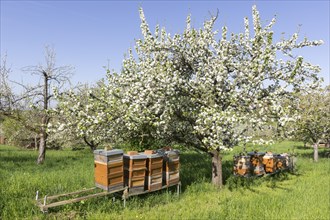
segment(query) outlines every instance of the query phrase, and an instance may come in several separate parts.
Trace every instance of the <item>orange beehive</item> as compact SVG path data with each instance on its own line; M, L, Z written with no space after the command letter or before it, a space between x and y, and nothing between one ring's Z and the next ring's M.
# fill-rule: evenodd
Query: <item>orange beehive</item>
M286 157L280 154L276 154L278 155L274 155L276 159L276 169L279 170L284 170L288 168L287 164L287 160Z
M116 190L122 188L123 188L124 179L123 178L123 150L112 150L108 151L104 150L94 150L94 173L95 185L98 187L108 191Z
M277 169L277 160L271 152L267 152L263 157L263 163L265 166L265 172L268 173L274 173Z
M240 155L238 156L234 156L234 174L241 176L246 176L250 174L251 167L251 163L250 161L251 157L250 156Z
M155 152L146 150L144 154L147 158L146 166L147 168L147 173L145 181L145 186L146 190L151 191L157 190L162 188L162 180L163 160L163 156Z
M139 154L127 155L129 154L124 154L123 159L124 157L124 184L129 187L129 191L134 193L135 192L142 192L144 191L146 172L146 163L147 159L146 155Z
M250 157L251 164L251 168L253 171L254 175L264 175L265 173L265 171L263 161L263 157L265 154L266 153L256 152L251 152L247 154L250 155L251 159Z

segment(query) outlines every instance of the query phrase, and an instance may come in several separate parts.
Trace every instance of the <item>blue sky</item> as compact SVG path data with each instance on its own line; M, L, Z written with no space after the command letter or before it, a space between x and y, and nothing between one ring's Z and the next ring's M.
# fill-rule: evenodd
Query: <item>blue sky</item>
M243 17L251 17L252 4L256 4L260 12L261 18L265 23L277 15L277 22L274 27L275 36L279 38L283 35L288 37L300 28L301 37L307 37L312 40L318 40L322 39L325 43L321 46L297 51L297 55L301 55L314 64L320 65L322 70L320 75L325 78L325 84L329 85L329 45L330 41L329 32L329 1L156 1L21 1L7 1L1 0L1 54L7 53L7 61L12 70L11 79L31 83L39 79L22 73L21 67L43 63L44 59L44 45L52 45L56 51L58 65L71 65L75 67L75 72L71 82L93 83L105 76L105 70L102 66L107 66L109 60L110 68L119 71L124 55L128 48L134 46L135 39L141 38L138 8L142 5L151 30L158 23L163 26L172 34L183 31L185 24L185 20L188 14L192 14L192 25L197 28L201 26L204 20L209 18L209 13L215 13L219 9L219 17L215 26L218 30L225 24L230 32L236 33L242 31L244 26Z

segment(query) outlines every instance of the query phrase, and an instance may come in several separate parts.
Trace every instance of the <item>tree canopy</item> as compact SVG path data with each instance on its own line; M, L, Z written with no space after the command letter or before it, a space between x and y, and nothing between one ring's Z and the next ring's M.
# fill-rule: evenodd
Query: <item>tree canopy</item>
M165 144L179 143L211 154L212 158L219 158L220 150L227 150L240 143L254 142L264 144L267 140L257 139L249 130L259 131L265 126L273 126L277 129L281 129L287 123L295 120L294 111L298 102L295 93L318 87L318 79L317 74L320 68L311 64L302 57L295 54L295 50L306 47L322 45L322 41L310 41L306 38L298 42L299 34L295 33L288 39L276 40L272 28L276 21L275 17L268 25L262 25L258 9L253 5L252 12L252 23L248 18L244 18L244 32L230 35L227 27L222 27L221 31L214 30L215 23L219 15L212 16L205 22L202 28L195 28L191 26L191 15L187 17L185 30L181 33L172 35L158 25L153 34L149 27L142 9L140 9L141 27L143 38L136 40L135 50L130 49L123 63L121 73L109 72L108 77L108 83L90 105L94 106L93 119L89 120L88 109L79 109L74 101L66 109L70 111L75 111L75 115L86 115L78 119L90 122L89 129L99 129L99 121L104 119L107 123L101 128L109 132L94 132L95 135L106 135L116 141L118 136L128 138L140 138L142 144L145 139L161 140ZM214 178L218 184L222 185L221 158L214 165ZM100 120L95 120L96 115L108 114L100 116ZM284 100L289 100L288 105L283 105ZM102 109L98 107L102 103Z

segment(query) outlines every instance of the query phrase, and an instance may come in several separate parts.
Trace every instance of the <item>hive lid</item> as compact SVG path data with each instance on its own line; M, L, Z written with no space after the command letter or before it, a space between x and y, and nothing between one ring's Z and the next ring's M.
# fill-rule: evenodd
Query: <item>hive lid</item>
M156 158L163 157L163 155L157 153L151 154L141 153L141 155L144 155L148 158Z
M135 159L145 159L148 157L145 155L140 153L137 155L130 155L126 154L122 155L126 158Z
M138 155L138 151L128 151L126 154L130 156L134 155Z
M266 154L263 152L249 152L248 155L254 156L252 155L262 156Z
M166 150L165 155L170 156L175 156L180 155L180 151L178 150L170 150L172 151L167 151Z
M238 154L237 156L237 154L233 156L236 158L249 158L252 156L248 155L244 155Z
M107 150L108 151L101 149L99 150L95 150L94 153L95 154L106 156L116 155L121 154L123 154L123 150L119 149Z
M175 149L173 150L168 150L168 151L164 149L158 149L156 152L161 155L170 156L176 156L180 154L180 151Z

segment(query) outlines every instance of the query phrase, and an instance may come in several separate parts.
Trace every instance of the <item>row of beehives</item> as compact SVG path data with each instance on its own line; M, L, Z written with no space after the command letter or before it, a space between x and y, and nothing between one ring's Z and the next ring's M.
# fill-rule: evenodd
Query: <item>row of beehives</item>
M123 150L114 149L116 150L94 150L95 184L96 186L105 190L110 191L124 189L124 187L128 187L130 193L137 193L162 189L164 187L168 187L179 183L179 151L168 148L163 148L156 151L151 150L147 150L142 153L138 153L137 151L130 151L125 154L124 155Z
M259 176L266 174L270 174L275 173L279 171L293 169L293 157L289 154L285 153L281 154L277 154L270 152L263 153L259 152L251 152L246 155L234 155L234 175L249 177L254 175Z

